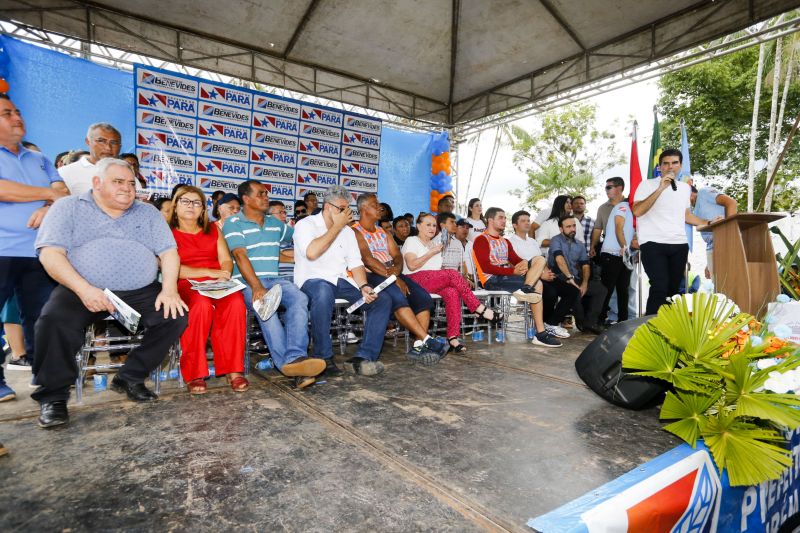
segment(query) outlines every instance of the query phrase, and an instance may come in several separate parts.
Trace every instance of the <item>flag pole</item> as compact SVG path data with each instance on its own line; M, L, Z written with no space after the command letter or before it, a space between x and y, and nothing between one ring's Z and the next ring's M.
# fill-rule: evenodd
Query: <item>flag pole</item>
M641 251L639 251L638 257L636 262L637 282L637 316L639 317L643 316L642 307L643 300L642 291L641 261ZM638 121L634 120L633 127L633 141L634 143L638 142ZM632 208L633 200L634 199L630 198L629 202ZM637 162L638 164L638 157Z

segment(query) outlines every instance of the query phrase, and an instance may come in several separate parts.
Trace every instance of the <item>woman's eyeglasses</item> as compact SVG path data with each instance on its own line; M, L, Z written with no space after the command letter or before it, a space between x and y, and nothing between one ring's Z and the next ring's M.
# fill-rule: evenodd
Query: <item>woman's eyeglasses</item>
M189 207L192 206L199 209L203 207L204 204L205 203L199 200L192 200L185 198L180 198L178 201L179 204L185 207Z

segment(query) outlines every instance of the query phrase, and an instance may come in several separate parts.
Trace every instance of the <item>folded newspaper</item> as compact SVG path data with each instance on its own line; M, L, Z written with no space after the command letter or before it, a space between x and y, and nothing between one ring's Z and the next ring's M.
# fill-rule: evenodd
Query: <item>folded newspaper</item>
M219 299L244 289L245 285L237 279L225 280L216 280L198 281L189 279L193 290L197 290L201 294L215 299Z
M253 308L259 316L262 321L268 320L277 310L280 304L282 297L282 290L281 286L276 284L261 298L253 301Z
M115 312L111 314L117 321L132 333L137 331L141 315L110 290L106 288L103 292L108 297L115 309Z
M391 275L382 282L377 286L373 288L374 293L377 294L390 285L395 282L397 278L395 275ZM365 298L362 296L359 300L355 302L346 310L349 315L359 308L365 303ZM355 285L355 283L352 279L348 278L351 283Z

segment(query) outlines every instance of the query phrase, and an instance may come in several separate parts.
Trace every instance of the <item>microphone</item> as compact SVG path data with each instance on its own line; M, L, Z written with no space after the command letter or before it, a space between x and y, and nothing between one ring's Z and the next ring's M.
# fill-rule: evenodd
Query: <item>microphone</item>
M677 191L677 187L674 174L670 172L667 176L670 177L671 182L670 183L671 187L673 191Z

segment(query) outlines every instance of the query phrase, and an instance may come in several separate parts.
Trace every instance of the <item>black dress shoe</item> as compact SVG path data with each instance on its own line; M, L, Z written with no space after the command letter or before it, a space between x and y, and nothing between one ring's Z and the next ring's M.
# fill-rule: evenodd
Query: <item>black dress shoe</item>
M131 384L121 378L117 375L113 379L111 383L111 389L119 393L126 393L129 399L136 402L146 402L158 400L158 396L147 388L143 383Z
M66 400L60 400L62 401L47 402L41 403L40 408L41 413L38 422L39 427L46 428L50 428L68 423L69 419Z
M333 378L334 377L338 377L344 374L343 370L338 367L332 358L329 359L325 359L326 366L324 370L322 375Z

